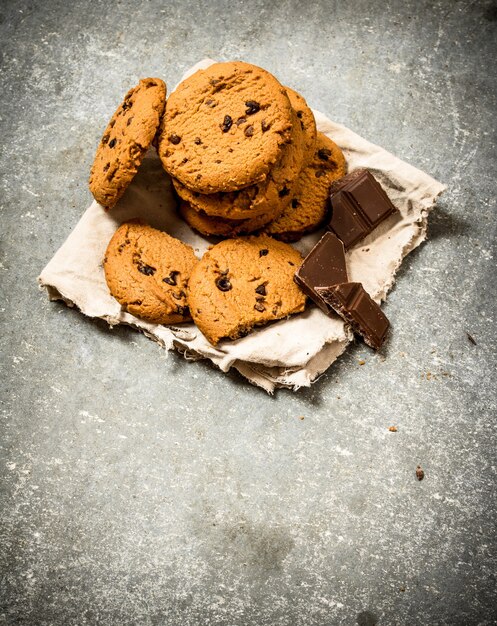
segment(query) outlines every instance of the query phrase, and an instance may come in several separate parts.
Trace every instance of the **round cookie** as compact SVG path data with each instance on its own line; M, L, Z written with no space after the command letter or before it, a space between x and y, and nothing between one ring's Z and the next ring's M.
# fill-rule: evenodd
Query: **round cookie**
M173 179L173 183L178 194L182 199L187 201L193 208L208 215L229 219L242 219L253 218L260 215L273 213L276 208L281 206L283 199L299 174L302 167L309 154L313 156L313 150L316 140L316 127L313 114L302 96L290 89L286 88L292 108L292 141L283 147L281 159L269 173L265 181L259 184L250 186L238 191L212 194L201 194L185 187L180 181Z
M285 90L269 72L251 64L236 61L216 64L197 72L182 82L168 99L159 137L159 155L167 172L190 189L206 194L224 191L234 191L264 180L271 169L280 158L283 145L291 139L292 119L291 106Z
M191 274L188 289L188 302L193 320L209 342L215 345L222 339L235 339L245 335L255 327L303 311L305 307L306 297L293 280L294 274L302 262L301 254L290 246L266 236L257 236L224 241L211 248L200 261Z
M186 288L191 272L198 262L191 247L163 232L135 220L124 223L119 227L108 244L103 263L106 281L112 296L122 305L123 309L135 316L150 322L158 324L178 323L190 320L186 298Z
M166 97L166 85L161 79L155 78L141 79L137 86L128 91L123 101L114 114L109 123L99 144L90 174L89 187L95 199L104 207L110 208L116 204L135 175L141 162L157 131L164 108Z
M343 177L346 172L346 163L343 153L335 143L325 135L319 131L313 159L302 171L288 205L279 217L265 227L265 232L276 238L285 241L295 241L299 239L305 234L317 229L323 222L326 217L329 205L329 196L330 186L333 181Z
M231 220L207 215L202 211L198 211L191 206L188 202L182 201L179 207L180 214L187 224L192 228L201 234L208 237L211 236L229 238L253 233L261 229L282 212L265 214L243 220Z

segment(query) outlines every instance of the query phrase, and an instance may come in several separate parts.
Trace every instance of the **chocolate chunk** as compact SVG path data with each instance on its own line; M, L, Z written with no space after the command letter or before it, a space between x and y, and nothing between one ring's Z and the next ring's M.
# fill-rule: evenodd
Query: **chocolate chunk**
M126 99L123 103L122 108L123 111L130 110L128 109L132 108L133 104L131 101L127 100Z
M180 300L187 296L186 295L185 292L181 290L177 293L175 292L171 292L172 297L176 299L176 300Z
M111 148L115 147L117 141L115 137L114 139L111 140L108 145L109 145L110 149Z
M246 120L247 121L245 117L241 117L237 119L236 123L238 126L242 124L246 123Z
M299 205L299 201L295 198L293 198L291 202L292 209L293 208L297 208Z
M217 278L215 282L218 289L224 292L226 292L232 289L232 286L228 278L222 276L218 278Z
M250 125L246 127L244 131L245 136L249 137L253 136L254 132L254 129L253 125Z
M315 176L317 178L319 178L325 175L326 173L326 171L322 169L318 169L317 171L316 169Z
M260 105L258 102L251 100L245 102L246 107L247 107L245 112L247 115L251 115L257 113L260 109Z
M197 137L194 139L194 143L197 145L201 145L202 143L201 139L199 138L201 137Z
M290 192L290 191L285 185L279 192L278 194L280 198L287 196Z
M297 111L297 116L300 120L303 116L303 112L301 111Z
M332 184L330 192L332 211L332 216L328 226L343 242L346 250L360 241L370 233L384 220L391 215L398 212L381 186L368 170L361 169L355 171Z
M261 303L259 302L254 305L254 309L260 312L264 312L266 310L264 305Z
M267 255L269 251L268 249L261 249L259 252L259 256L262 257Z
M228 115L225 115L223 122L221 126L222 132L228 132L232 126L233 122L232 118Z
M348 281L344 248L343 243L333 234L327 231L306 257L295 275L295 281L306 295L310 297L327 315L330 311L330 307L319 295L315 289L319 287L328 287Z
M318 150L317 155L319 159L326 161L328 161L330 156L332 155L331 150L324 148L322 148Z
M179 144L181 141L181 137L176 134L171 134L168 139L169 139L169 142L175 145Z
M262 120L261 123L261 128L263 133L267 132L270 129L271 125L268 121L267 123L266 120Z
M188 306L182 306L178 305L176 308L176 313L183 316L187 315L189 313L189 309Z
M262 284L258 286L255 290L256 293L262 296L266 296L266 284L268 283L262 283Z
M316 293L346 321L350 324L354 332L362 336L365 342L374 349L378 350L383 344L390 325L387 318L379 306L364 289L361 283L344 283L326 287L316 287Z
M176 286L177 285L176 276L181 272L177 271L171 271L168 277L163 278L163 282L167 284L172 286Z
M157 269L147 264L141 263L143 262L139 262L137 266L138 271L145 275L150 276L154 275Z

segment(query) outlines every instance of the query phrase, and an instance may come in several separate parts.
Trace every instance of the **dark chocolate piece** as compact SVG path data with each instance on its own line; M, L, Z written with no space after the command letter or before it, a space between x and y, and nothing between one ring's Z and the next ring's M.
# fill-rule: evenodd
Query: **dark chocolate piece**
M343 242L346 250L364 238L371 232L384 220L397 211L381 186L367 169L355 170L355 171L332 184L330 190L330 197L332 213L328 228L334 232Z
M344 320L350 324L355 333L359 334L369 346L377 350L381 347L385 339L390 324L387 318L379 306L364 289L361 283L344 283L326 287L317 287L316 291L323 300L341 316Z
M344 249L343 243L332 232L326 232L306 257L295 275L295 280L304 293L308 296L328 315L330 308L316 292L316 287L328 287L340 283L344 283L348 281Z

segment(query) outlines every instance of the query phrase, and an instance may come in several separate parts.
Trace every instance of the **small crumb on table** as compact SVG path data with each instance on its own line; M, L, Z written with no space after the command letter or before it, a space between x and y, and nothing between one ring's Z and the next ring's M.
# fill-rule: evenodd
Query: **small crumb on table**
M416 469L416 477L418 481L422 481L424 479L425 475L424 471L423 470L419 464Z

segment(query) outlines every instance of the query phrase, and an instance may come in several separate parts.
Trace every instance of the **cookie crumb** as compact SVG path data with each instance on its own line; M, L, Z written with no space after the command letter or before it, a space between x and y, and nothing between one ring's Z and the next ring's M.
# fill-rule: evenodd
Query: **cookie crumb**
M468 339L470 342L471 343L476 346L477 344L477 343L473 336L467 331L465 331L466 334Z
M365 365L366 361L361 359L361 360L358 361L358 363L360 366Z
M303 421L305 419L304 416L299 416L299 420Z
M416 477L418 481L422 481L424 479L425 475L424 471L423 470L419 464L416 468Z
M397 432L398 430L396 426L390 426L388 430L391 432Z

